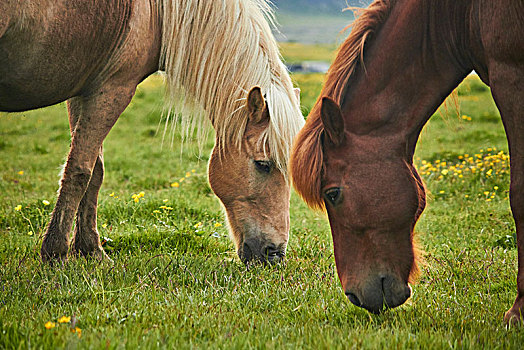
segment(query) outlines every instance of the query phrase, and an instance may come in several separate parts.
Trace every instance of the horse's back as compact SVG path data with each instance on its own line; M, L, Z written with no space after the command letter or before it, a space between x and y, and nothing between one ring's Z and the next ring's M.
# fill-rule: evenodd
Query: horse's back
M137 10L144 1L122 0L109 1L79 0L39 0L17 2L7 15L0 15L0 111L17 111L37 108L57 103L80 94L89 94L91 89L102 80L107 79L118 70L120 57L129 40L132 16L147 16ZM2 26L6 27L2 34Z

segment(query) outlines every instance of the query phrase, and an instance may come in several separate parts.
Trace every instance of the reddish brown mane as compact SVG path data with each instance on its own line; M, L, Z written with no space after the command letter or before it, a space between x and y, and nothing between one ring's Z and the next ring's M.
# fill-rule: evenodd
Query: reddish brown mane
M362 63L363 59L364 46L370 36L381 27L387 18L395 0L376 0L367 9L359 9L360 15L352 25L352 30L349 36L338 50L337 55L327 74L324 86L316 103L310 113L304 127L298 134L293 146L290 164L290 172L294 187L307 204L312 208L324 211L324 203L321 193L321 176L323 169L323 159L321 139L323 128L320 117L320 102L323 97L330 97L340 105L349 81L353 75L359 62Z

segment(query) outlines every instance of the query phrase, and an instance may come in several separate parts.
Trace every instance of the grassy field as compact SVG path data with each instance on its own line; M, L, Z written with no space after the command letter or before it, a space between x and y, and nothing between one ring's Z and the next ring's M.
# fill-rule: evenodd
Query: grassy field
M506 329L502 322L503 312L510 307L515 296L516 252L514 229L507 197L509 178L507 147L500 119L487 87L472 75L458 89L460 108L458 115L452 104L440 110L423 131L415 159L428 188L428 206L417 227L418 240L426 252L423 273L408 304L375 317L351 305L343 295L335 270L332 243L325 215L310 211L294 193L291 204L291 235L285 263L274 267L256 266L248 270L236 256L224 226L221 208L206 182L206 163L213 139L208 140L200 158L196 144L190 142L181 149L178 135L172 145L169 136L162 142L162 83L157 75L141 85L134 100L105 141L106 178L100 194L99 228L106 250L115 263L112 267L79 258L57 268L41 264L38 252L42 234L55 201L59 169L70 146L65 104L26 113L0 115L0 348L236 348L520 348L524 340L522 329ZM311 108L322 84L323 75L296 75L292 77L302 89L302 101L305 114ZM308 53L285 51L285 58ZM132 195L144 193L136 204Z

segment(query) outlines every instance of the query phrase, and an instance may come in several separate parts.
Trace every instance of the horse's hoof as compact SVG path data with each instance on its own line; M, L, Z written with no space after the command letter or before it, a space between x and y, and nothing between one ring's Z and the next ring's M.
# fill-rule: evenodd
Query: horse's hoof
M41 258L44 263L64 262L67 260L67 256L69 248L67 243L63 244L59 244L59 243L55 241L51 241L45 237L44 238L41 249Z
M517 309L518 310L514 310L512 307L504 316L504 323L509 327L522 325L522 311Z
M102 263L106 263L112 265L114 264L113 260L109 257L101 246L95 247L97 248L86 250L88 249L81 249L73 245L73 251L75 255L83 256L88 259L94 259L97 261Z
M102 263L108 264L110 265L114 265L114 261L109 257L102 247L98 247L100 248L93 253L93 257Z

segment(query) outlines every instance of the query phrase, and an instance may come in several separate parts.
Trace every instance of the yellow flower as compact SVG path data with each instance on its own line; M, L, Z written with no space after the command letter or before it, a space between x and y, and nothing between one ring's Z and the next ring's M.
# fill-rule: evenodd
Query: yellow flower
M498 186L494 186L494 190L498 190L500 188Z
M76 333L79 339L81 337L82 331L80 328L76 327L75 328L71 328L71 332L74 333Z
M189 177L191 176L191 173L190 172L186 172L186 175L184 176Z
M219 227L224 226L220 223L215 223L214 225L215 227Z
M168 199L163 199L163 202L166 203L168 202Z
M181 185L177 182L175 182L171 184L171 187L173 187L177 188ZM165 201L167 201L166 199Z
M110 197L114 197L115 196L115 192L113 192L109 194Z
M138 198L143 198L145 196L145 192L141 191L138 195Z
M106 228L107 227L107 223L104 223L102 226L102 228Z
M199 228L203 225L202 222L199 222L193 226L196 228Z
M22 170L18 172L18 175L22 176L23 174L24 176L24 171Z
M490 192L489 191L485 191L484 194L484 195L488 196L486 195L489 195Z
M50 202L46 200L42 200L42 203L46 206L50 204Z
M55 327L57 325L53 322L49 321L46 323L45 323L44 327L47 329L51 329Z
M157 214L162 212L158 210L157 210L152 210L154 211L152 212Z
M58 319L58 323L66 323L70 322L71 318L72 317L67 316L63 316Z
M192 169L191 172L194 173L197 171L194 169Z
M29 231L28 234L30 236L32 236L34 234L33 231Z
M21 205L17 205L14 209L16 211L21 211L22 207Z
M446 191L442 190L438 192L441 194L444 194L445 192Z
M138 203L139 201L139 197L135 197L134 200L135 203Z

